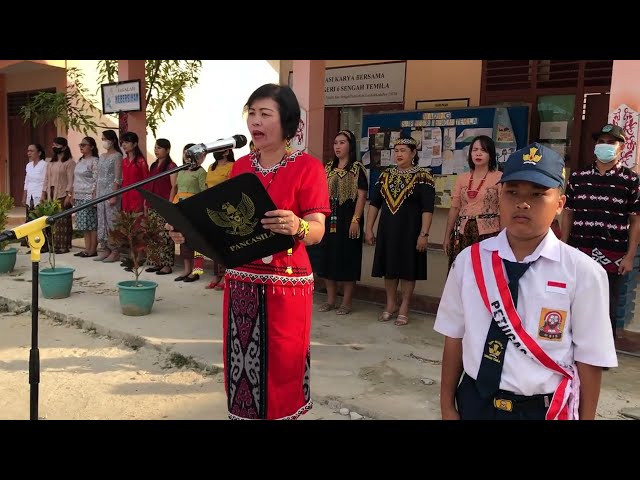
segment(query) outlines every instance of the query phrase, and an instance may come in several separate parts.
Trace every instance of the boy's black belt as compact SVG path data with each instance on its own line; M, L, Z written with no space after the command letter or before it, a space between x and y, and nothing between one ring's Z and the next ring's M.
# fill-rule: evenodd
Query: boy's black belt
M495 409L509 412L528 411L546 411L550 405L551 401L553 397L553 393L549 394L541 394L529 396L520 395L515 393L503 390L498 390L493 397L492 403ZM465 372L464 376L469 378L467 379L475 384L478 382ZM477 385L475 387L477 391Z
M493 400L493 405L496 409L510 412L525 411L546 411L550 405L553 394L544 394L529 396L523 396L500 390L496 394Z

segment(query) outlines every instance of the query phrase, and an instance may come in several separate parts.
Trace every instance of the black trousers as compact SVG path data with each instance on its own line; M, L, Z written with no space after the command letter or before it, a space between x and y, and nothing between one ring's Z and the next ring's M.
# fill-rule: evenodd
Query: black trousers
M527 397L503 391L497 391L495 398L511 401L512 411L500 410L494 406L494 398L483 399L478 391L475 380L465 373L456 391L456 403L461 420L544 420L548 408L545 404L544 395L539 395ZM547 394L548 402L551 402L552 394Z
M609 286L609 309L610 319L612 327L614 339L616 338L617 316L617 309L619 301L621 288L626 275L619 275L616 273L607 273Z

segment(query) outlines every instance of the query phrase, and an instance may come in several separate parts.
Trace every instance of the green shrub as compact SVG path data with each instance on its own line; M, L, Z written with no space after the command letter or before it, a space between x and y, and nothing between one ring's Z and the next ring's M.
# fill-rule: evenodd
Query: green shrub
M8 223L9 214L14 206L14 201L13 197L6 193L0 193L0 232L5 231ZM0 250L4 250L10 241L4 241L0 243Z

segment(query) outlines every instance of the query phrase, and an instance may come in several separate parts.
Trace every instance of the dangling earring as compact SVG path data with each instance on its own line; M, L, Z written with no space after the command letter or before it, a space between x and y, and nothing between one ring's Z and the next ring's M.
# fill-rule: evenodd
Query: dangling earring
M285 145L285 151L288 156L290 154L292 150L291 145L291 139L287 139Z

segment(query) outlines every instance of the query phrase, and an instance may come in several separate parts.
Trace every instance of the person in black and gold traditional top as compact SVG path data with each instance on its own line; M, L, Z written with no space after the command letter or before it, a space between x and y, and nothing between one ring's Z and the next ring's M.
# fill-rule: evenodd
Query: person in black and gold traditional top
M356 139L354 133L348 130L342 130L336 136L334 142L334 158L325 167L329 192L331 211L325 222L325 234L321 243L313 248L318 249L317 255L310 256L314 272L325 280L327 291L327 302L318 307L318 311L328 311L335 308L337 293L337 282L344 282L344 294L342 303L335 313L339 315L351 313L353 294L356 282L360 280L362 257L362 239L363 215L368 186L364 165L356 160Z
M372 271L373 277L384 277L387 302L385 310L379 316L379 321L388 321L397 313L397 318L394 325L407 325L410 300L415 287L415 280L427 280L427 263L426 254L427 242L434 209L435 193L433 177L428 170L417 165L417 144L414 138L401 137L395 143L396 166L392 166L381 173L371 199L366 223L365 238L369 245L376 245ZM398 310L396 304L396 297L399 280L403 280L401 288L402 294L402 302ZM382 210L378 227L378 239L373 232L373 227L380 210Z

